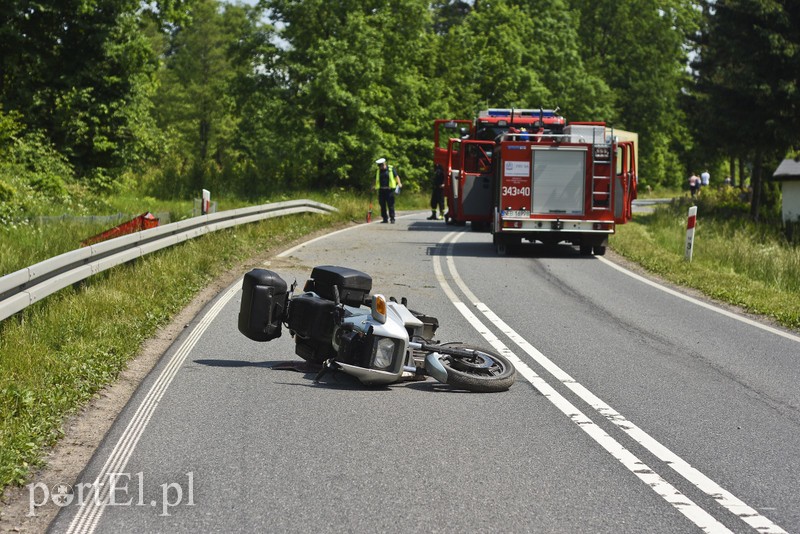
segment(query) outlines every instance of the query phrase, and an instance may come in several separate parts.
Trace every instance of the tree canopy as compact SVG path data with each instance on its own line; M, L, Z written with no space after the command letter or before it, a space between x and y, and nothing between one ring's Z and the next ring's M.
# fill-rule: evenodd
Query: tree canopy
M6 202L36 182L63 193L65 184L74 183L105 191L135 182L154 195L185 197L203 188L253 198L293 188L365 188L371 183L374 158L390 157L411 187L425 187L431 166L432 120L439 118L471 118L484 107L558 107L569 121L604 120L612 126L640 133L640 178L643 184L679 186L699 164L716 169L735 157L748 169L758 169L800 148L800 6L788 0L487 0L468 2L461 0L262 0L256 5L208 0L7 0L0 22L0 201Z

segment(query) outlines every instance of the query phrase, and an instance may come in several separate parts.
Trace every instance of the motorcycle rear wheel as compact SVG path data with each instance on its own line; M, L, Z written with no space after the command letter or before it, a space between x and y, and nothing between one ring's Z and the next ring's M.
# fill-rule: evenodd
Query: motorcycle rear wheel
M508 390L514 382L516 377L516 370L508 359L494 351L461 343L446 343L441 346L444 350L440 360L447 373L447 384L475 392L498 392ZM448 347L470 352L472 356L445 354Z

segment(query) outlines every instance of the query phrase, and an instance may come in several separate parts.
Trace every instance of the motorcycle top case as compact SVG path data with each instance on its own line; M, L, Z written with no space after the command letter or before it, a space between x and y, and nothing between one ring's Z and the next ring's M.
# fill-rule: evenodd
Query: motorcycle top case
M338 287L340 302L350 306L360 306L372 288L372 278L367 274L350 268L334 266L318 266L313 269L311 275L313 282L313 291L325 299L334 300L334 286Z
M254 269L244 275L242 287L242 298L238 320L238 328L240 332L250 339L257 341L268 341L281 336L281 325L285 318L288 300L287 284L281 277L272 271L261 269Z

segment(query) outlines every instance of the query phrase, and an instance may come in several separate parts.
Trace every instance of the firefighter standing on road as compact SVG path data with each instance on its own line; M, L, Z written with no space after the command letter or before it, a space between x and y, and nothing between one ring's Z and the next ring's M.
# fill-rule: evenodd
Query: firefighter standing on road
M402 187L399 175L393 166L387 165L386 158L381 158L376 161L378 168L375 183L375 187L378 191L378 195L382 218L382 223L386 223L390 221L393 225L395 222L395 191Z
M432 214L427 220L440 220L444 219L444 171L439 163L434 166L433 181L432 187L433 186L430 203ZM438 205L439 214L437 218L436 209Z

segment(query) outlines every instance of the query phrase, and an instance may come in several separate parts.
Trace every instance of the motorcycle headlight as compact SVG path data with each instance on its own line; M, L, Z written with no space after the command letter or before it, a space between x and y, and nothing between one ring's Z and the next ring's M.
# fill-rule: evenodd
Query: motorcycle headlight
M392 368L400 349L400 345L399 341L391 338L375 338L373 345L370 367L381 370L388 370Z

